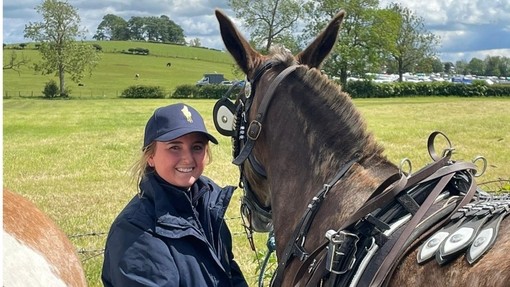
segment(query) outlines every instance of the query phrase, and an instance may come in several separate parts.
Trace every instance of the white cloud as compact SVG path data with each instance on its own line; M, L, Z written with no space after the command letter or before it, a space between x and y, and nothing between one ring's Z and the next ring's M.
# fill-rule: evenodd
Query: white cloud
M484 58L488 55L497 55L510 57L510 0L429 0L425 1L405 0L380 0L380 7L384 7L392 2L397 2L410 9L418 16L422 17L427 30L441 37L442 42L439 52L443 61L456 61L460 57L473 57ZM133 16L155 16L166 15L183 28L187 40L199 38L203 46L219 49L224 47L219 34L218 24L214 15L214 8L220 8L233 18L234 14L229 8L227 0L89 0L69 0L70 4L77 8L81 19L81 23L89 31L87 39L91 39L103 17L107 14L114 14L122 17L127 20ZM3 4L3 42L8 43L19 43L28 41L23 36L24 25L31 21L38 21L38 16L34 9L42 0L5 0ZM235 23L244 31L240 21L234 19Z
M510 57L510 1L506 0L487 1L483 0L429 0L425 1L403 0L380 0L380 7L386 7L390 2L395 2L409 8L416 15L423 18L425 27L429 31L441 37L441 46L438 51L442 61L454 61L462 59L475 57L483 59L488 55Z

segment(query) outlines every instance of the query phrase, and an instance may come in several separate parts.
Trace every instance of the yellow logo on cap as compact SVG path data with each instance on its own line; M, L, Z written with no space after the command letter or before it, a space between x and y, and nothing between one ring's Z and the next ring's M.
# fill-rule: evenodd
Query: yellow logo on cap
M189 123L193 123L192 115L187 106L184 106L182 110L181 110L186 119Z

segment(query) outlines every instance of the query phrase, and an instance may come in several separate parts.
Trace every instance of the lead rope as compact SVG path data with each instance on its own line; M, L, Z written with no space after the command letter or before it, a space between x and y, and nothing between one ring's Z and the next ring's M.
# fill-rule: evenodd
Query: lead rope
M260 269L259 277L258 282L259 282L258 287L263 287L264 285L264 274L271 255L276 249L276 244L274 234L274 230L271 230L268 235L268 239L267 240L266 245L268 249L263 262Z

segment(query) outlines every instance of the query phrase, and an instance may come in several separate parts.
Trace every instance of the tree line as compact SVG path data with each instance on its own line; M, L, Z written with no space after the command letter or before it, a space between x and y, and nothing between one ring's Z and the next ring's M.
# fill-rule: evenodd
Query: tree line
M179 44L183 45L186 44L184 33L182 28L173 21L167 15L162 15L159 17L151 16L145 17L133 16L127 21L121 17L113 14L106 14L97 28L97 30L92 39L101 40L105 40L128 41L126 40L143 41L169 43Z
M455 61L455 69L456 73L466 75L490 76L503 77L510 77L510 58L502 56L488 56L484 59L473 58L468 62L465 60Z
M474 74L492 76L509 76L510 62L506 57L489 57L485 60L473 59L468 63L461 61L454 63L441 61L437 55L437 48L440 43L440 37L426 30L423 18L416 15L415 12L397 3L392 3L385 7L381 8L378 0L326 0L320 1L298 0L261 0L257 1L245 0L229 0L229 4L238 18L244 21L244 27L250 32L251 43L260 50L267 52L276 44L281 44L295 53L300 51L310 39L317 35L340 9L345 10L347 15L340 30L338 40L331 54L322 67L326 74L340 78L340 83L345 84L349 76L362 76L368 73L386 73L399 74L399 80L403 81L403 74L409 72Z
M442 63L437 56L437 47L440 42L440 38L424 28L423 18L416 16L413 11L399 4L393 3L381 9L378 0L325 0L321 1L299 0L228 0L229 5L240 20L244 21L245 27L250 33L252 46L267 54L273 45L281 44L295 53L301 50L328 22L339 10L339 6L348 13L342 25L337 42L331 54L322 67L325 73L332 77L338 77L344 86L350 75L362 76L368 73L398 73L402 82L402 75L407 72L439 72L509 77L510 59L503 57L487 57L484 61L474 58L470 62ZM87 70L90 74L100 59L100 55L94 47L77 39L84 39L85 32L80 25L79 12L65 0L45 0L35 8L44 20L25 25L24 37L39 43L43 61L34 65L35 70L47 74L56 72L59 78L59 93L63 96L67 95L65 87L65 74L70 75L73 81L79 82ZM132 40L182 44L186 44L182 28L166 16L132 17L127 21L117 15L107 14L98 26L94 39L101 40ZM20 60L12 57L12 65L6 67L14 69ZM199 38L190 42L190 46L200 46Z

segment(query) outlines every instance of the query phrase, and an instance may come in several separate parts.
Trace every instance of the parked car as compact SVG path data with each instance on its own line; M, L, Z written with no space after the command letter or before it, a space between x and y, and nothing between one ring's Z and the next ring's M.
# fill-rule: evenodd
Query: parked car
M226 81L222 81L220 84L220 85L231 86L233 85L233 82L232 81L224 80Z
M207 73L203 75L203 78L198 81L197 80L196 86L202 86L212 84L219 84L225 81L226 81L223 74L209 73Z

